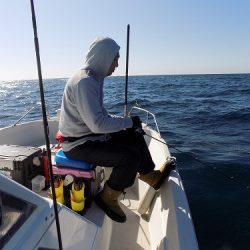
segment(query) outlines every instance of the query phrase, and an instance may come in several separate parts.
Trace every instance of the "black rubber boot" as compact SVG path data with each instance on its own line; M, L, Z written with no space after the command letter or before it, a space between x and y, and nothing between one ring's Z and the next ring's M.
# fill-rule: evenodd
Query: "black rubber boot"
M155 189L156 190L158 190L160 188L164 181L169 175L171 171L171 170L175 169L175 164L171 161L166 161L161 167L159 170L154 170L146 174L142 175L139 176L139 179L145 182Z
M95 200L96 204L108 215L111 219L120 223L124 223L126 220L126 216L125 214L120 207L119 203L118 198L122 192L123 191L118 191L114 190L111 188L109 186L106 182L102 191L96 195Z

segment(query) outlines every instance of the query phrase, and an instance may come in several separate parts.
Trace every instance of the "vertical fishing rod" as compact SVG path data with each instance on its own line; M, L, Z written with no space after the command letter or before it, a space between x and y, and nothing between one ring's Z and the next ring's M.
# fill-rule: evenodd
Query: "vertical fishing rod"
M128 114L128 110L127 105L128 101L127 97L128 93L128 72L129 56L129 42L130 30L130 26L128 23L127 28L127 40L126 57L126 69L125 86L125 97L124 112L124 116L127 116Z
M44 131L46 143L47 154L49 166L50 178L51 182L52 194L54 209L55 214L56 224L58 239L59 249L61 250L63 249L62 244L60 228L57 206L56 196L55 192L54 179L52 167L51 156L50 143L48 133L49 135L49 130L46 112L45 101L44 96L43 83L41 70L41 66L39 48L39 43L37 35L37 31L36 20L34 5L33 0L30 0L31 7L32 19L34 35L35 50L36 54L37 64L38 76L39 80L40 94L42 110L43 118Z

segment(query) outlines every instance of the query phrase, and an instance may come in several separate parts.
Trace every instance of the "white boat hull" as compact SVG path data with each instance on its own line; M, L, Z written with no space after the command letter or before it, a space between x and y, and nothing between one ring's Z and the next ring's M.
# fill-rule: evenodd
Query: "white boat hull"
M124 210L127 216L127 222L123 224L117 223L111 220L94 204L87 211L84 217L80 216L63 206L59 205L59 215L62 235L63 249L71 249L149 249L194 250L198 249L197 241L187 200L180 176L177 169L171 171L169 178L157 192L149 189L148 185L137 179L132 187L128 189L124 200L122 200ZM10 193L15 196L19 196L32 203L41 204L23 226L29 231L19 230L5 246L3 249L38 249L39 247L58 248L55 226L54 212L50 201L43 198L22 186L0 175L1 180L0 185L0 191ZM5 144L29 146L39 147L45 144L43 126L41 121L36 121L22 124L12 127L0 129L0 144ZM168 148L166 145L146 136L146 140L153 159L158 168L170 155ZM49 120L50 139L52 144L56 143L54 136L57 131L58 123L56 120ZM145 132L158 139L163 140L158 133L146 126ZM142 216L138 211L138 207L144 202L146 209ZM111 169L105 168L105 175L107 179ZM35 216L40 222L39 227L35 218ZM152 201L147 204L147 200ZM47 215L47 221L44 219Z

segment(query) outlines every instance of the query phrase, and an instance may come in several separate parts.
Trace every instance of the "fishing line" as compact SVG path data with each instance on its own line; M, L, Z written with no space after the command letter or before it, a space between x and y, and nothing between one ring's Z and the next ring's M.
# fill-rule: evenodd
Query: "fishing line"
M208 165L210 164L205 163L192 155L188 153L184 152L172 145L166 143L152 136L145 133L144 130L140 129L138 132L151 138L166 145L170 148L172 148L181 153L190 157L203 166L208 168L220 174L226 178L237 183L248 190L250 189L250 186L240 182L232 176L229 176L222 171L213 166ZM125 90L125 95L124 112L124 116L127 116L127 106L128 102L127 98L128 80L128 68L129 48L129 40L130 30L130 26L128 23L127 28L127 44L126 63L126 71ZM136 101L136 105L140 107L140 106ZM233 111L228 114L234 113L236 111Z
M250 186L248 185L246 185L233 177L234 176L229 176L222 171L218 169L218 168L211 165L207 163L205 163L192 155L188 153L184 152L173 145L172 144L168 144L148 134L144 132L143 133L143 134L161 143L166 145L170 148L172 148L181 153L190 157L194 160L202 165L202 166L207 167L215 172L220 174L224 177L234 182L247 189L248 191L250 188Z

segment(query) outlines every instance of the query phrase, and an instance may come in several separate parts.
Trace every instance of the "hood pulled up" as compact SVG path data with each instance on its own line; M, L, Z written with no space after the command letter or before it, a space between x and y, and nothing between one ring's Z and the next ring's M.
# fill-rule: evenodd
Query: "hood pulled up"
M97 37L93 43L91 45L88 51L86 56L85 67L89 69L93 70L98 77L104 77L106 76L115 57L119 51L120 47L119 46L113 39L106 37Z

